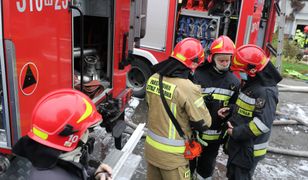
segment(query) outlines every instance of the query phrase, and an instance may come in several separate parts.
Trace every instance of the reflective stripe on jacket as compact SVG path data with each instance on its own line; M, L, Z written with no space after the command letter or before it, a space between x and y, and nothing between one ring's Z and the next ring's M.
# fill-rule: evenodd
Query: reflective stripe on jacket
M179 140L171 139L157 135L153 132L150 130L148 130L146 140L146 142L157 149L158 149L165 152L176 153L184 153L185 148L185 144L184 140Z
M219 139L221 132L216 130L207 130L203 132L201 136L202 138L202 139L210 141L216 140L220 140Z
M275 116L276 108L278 101L278 90L276 86L270 87L263 87L257 83L249 87L242 91L239 95L235 105L233 109L233 113L230 121L234 127L232 134L232 139L237 142L249 141L252 140L253 152L253 156L256 158L263 158L266 153L267 146L271 131L271 127Z
M149 107L148 116L148 125L149 133L146 139L145 148L145 156L147 161L156 166L165 169L169 169L176 168L183 165L187 165L188 161L184 158L183 153L185 148L183 143L184 141L179 135L168 115L162 103L159 92L158 74L155 74L148 79L146 90L146 99ZM189 125L189 121L203 121L203 126L209 127L211 123L211 119L208 111L205 106L199 86L194 85L189 79L163 77L163 92L170 109L180 125L186 136L191 136L191 129Z
M209 130L205 131L200 137L208 142L214 142L218 141L224 124L226 120L222 119L218 117L217 112L220 108L225 107L229 105L230 101L235 101L240 83L239 79L234 76L231 72L218 73L212 66L211 64L199 67L198 67L194 74L193 82L201 86L201 91L204 97L211 96L211 100L205 102L208 109L211 115L212 119L212 124ZM236 102L231 102L234 103Z

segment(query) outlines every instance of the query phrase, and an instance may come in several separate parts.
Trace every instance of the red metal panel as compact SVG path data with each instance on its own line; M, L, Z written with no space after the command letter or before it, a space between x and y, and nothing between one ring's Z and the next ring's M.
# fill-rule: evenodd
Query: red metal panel
M68 0L60 0L56 1L48 0L4 0L3 2L4 12L4 39L12 41L15 47L16 57L16 80L18 83L18 90L19 101L20 119L10 121L19 121L22 135L26 134L30 127L31 115L33 109L38 100L47 93L55 89L62 88L72 88L72 44L71 21L71 14L68 8Z
M255 6L254 4L255 10L252 16L252 25L250 35L249 43L253 44L257 44L258 35L260 22L261 20L262 12L264 4L264 0L257 0L259 1L255 1Z
M119 63L122 59L122 54L123 48L125 48L126 50L126 56L127 56L127 47L124 47L123 46L123 41L125 36L126 35L124 34L129 32L129 27L130 5L130 0L116 0L115 3L114 35L114 48L113 52L114 72L113 77L114 75L113 82L113 97L117 97L122 91L126 89L126 75L130 68L130 66L126 66L123 70L119 70Z
M166 49L163 51L159 51L148 49L144 49L152 53L158 61L159 62L160 62L167 59L170 56L173 49L173 44L175 33L175 29L174 29L176 25L176 18L175 18L177 14L176 15L177 0L170 0L169 5L168 19L166 39Z
M9 149L0 148L0 152L4 154L11 154L11 150Z
M254 9L254 5L255 1L251 0L243 0L241 6L241 11L238 24L238 30L235 45L236 43L236 47L238 47L244 44L244 38L246 30L246 26L248 18L249 15L250 17L253 13Z

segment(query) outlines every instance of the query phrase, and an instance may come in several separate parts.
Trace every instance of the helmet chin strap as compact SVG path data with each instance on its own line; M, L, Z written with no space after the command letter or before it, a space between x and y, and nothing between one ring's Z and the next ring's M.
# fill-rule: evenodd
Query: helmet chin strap
M60 159L67 161L79 163L80 161L81 156L83 155L82 152L82 147L79 146L72 151L64 153L59 156ZM89 132L87 129L86 131L82 136L80 139L84 144L88 142L87 141L89 136Z

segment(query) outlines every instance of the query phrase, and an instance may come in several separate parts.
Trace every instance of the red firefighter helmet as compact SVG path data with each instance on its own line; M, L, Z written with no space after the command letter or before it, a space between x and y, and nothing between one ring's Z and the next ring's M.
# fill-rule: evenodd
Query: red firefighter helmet
M225 36L223 35L216 39L215 39L211 45L210 50L210 54L207 60L210 64L213 60L213 58L215 54L228 54L233 55L235 50L235 46L232 40L227 36Z
M243 45L236 50L234 57L232 61L231 70L236 71L241 71L246 73L250 76L253 77L257 74L255 73L262 71L269 61L264 52L261 48L255 45L251 44L246 44L248 45Z
M308 25L304 27L304 32L307 33L308 33Z
M75 149L77 145L79 140L85 132L89 127L98 123L102 120L101 116L96 110L96 108L92 101L84 94L76 90L66 89L62 89L49 93L40 99L36 105L32 114L32 122L31 129L28 133L28 136L35 141L52 148L64 151L71 151Z
M171 55L171 57L172 57L178 60L182 63L187 67L194 71L195 68L204 61L204 50L199 40L192 38L184 38L186 39L181 40L175 47ZM193 64L196 63L197 65Z

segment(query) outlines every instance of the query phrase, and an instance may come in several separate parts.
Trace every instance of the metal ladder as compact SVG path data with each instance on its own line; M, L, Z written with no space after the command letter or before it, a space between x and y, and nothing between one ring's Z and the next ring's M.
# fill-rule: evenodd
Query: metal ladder
M286 14L286 0L281 0L281 8L279 7L278 2L278 0L275 4L276 10L279 18L278 25L278 36L277 53L276 66L277 70L281 73L282 67L282 56L284 35L285 18Z
M127 180L131 179L141 160L142 159L140 155L138 155L132 154L132 152L136 146L142 136L144 132L144 129L145 123L140 123L137 127L125 145L122 149L123 150L114 149L110 152L104 160L103 163L105 163L112 167L112 178L115 180L119 179L122 180Z

